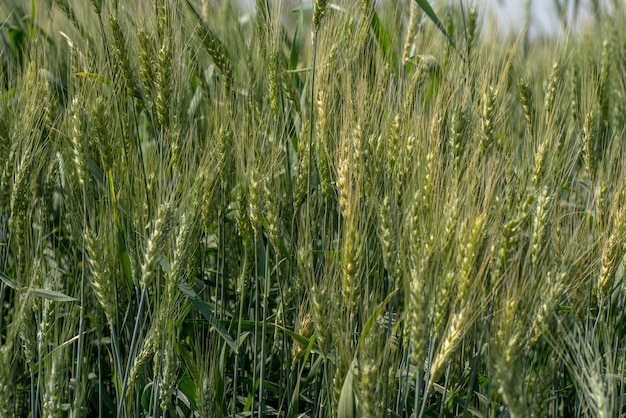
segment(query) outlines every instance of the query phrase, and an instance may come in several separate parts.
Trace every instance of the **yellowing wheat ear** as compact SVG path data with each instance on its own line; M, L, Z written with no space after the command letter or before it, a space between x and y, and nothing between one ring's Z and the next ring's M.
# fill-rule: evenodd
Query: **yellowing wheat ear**
M209 22L209 21L211 9L210 0L202 0L201 5L201 11L202 17L204 21L208 26Z
M417 3L411 0L410 5L409 24L408 22L407 31L405 41L403 48L402 59L402 63L406 63L410 57L411 50L413 47L414 39L417 33L418 26L419 22L420 12L419 14L420 9Z

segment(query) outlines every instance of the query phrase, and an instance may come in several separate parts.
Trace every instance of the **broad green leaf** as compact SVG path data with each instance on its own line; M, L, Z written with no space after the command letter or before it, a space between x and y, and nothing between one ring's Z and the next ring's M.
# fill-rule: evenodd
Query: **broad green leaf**
M278 324L270 322L266 322L266 334L273 333L275 328L279 329L290 337L296 342L305 347L310 344L311 339L297 333L289 330ZM249 320L225 320L219 322L223 323L238 324L241 330L246 332L251 333L256 330L258 333L262 333L261 327L262 323L255 324L255 321ZM315 353L318 348L314 344L312 348Z
M236 353L238 353L238 349L236 343L225 328L220 323L214 315L209 306L204 302L200 300L194 290L185 282L180 282L178 288L186 295L188 299L204 317L215 329L218 333L231 348Z
M355 418L355 396L354 387L355 383L354 378L354 369L356 360L354 360L347 373L343 383L341 392L338 403L337 418Z
M316 333L314 332L306 349L300 374L304 371L305 365L308 361L308 359L313 348L316 340Z
M54 301L62 302L77 301L75 298L68 296L63 293L57 291L42 289L33 289L32 292L33 295Z
M291 44L291 48L289 60L289 70L293 70L297 69L298 64L300 60L300 54L303 43L302 40L302 35L303 19L302 15L300 15L297 22L293 37Z
M191 408L194 412L197 408L195 396L196 388L195 382L190 378L189 374L185 373L178 381L178 388L180 392L185 396L189 404L190 410Z
M148 398L147 391L148 387L144 387L144 391L142 392L141 399L141 405L144 411L148 411L150 402ZM153 383L149 383L150 386Z
M236 341L236 345L237 347L241 347L244 342L249 336L253 335L253 333L248 331L240 333L235 341Z
M52 356L74 343L82 336L85 336L93 331L87 331L80 334L76 335L54 348L41 358L41 360L35 363L21 376L15 381L15 384L27 384L28 381L33 374L37 374L41 369L41 365L46 363Z
M19 290L17 289L19 288L13 279L9 278L7 275L2 272L0 272L0 280L6 284L9 287L15 290Z
M185 345L186 344L179 343L176 348L186 368L186 373L190 376L192 380L201 381L202 376L201 375L197 364L193 354Z
M395 295L399 291L396 289L387 296L384 301L379 304L374 311L370 316L364 326L358 341L356 352L358 352L363 342L367 336L372 326L377 319L383 309Z
M323 356L317 356L313 364L310 368L307 377L304 381L306 387L308 387L313 384L316 380L317 378L317 374L320 370L323 363L326 358Z
M10 27L9 30L9 39L11 48L13 55L16 60L20 61L25 47L25 39L24 32L18 28Z
M375 10L372 14L371 27L375 37L376 41L381 49L384 57L388 62L395 75L398 69L397 60L393 50L393 46L391 37L382 24L377 12Z
M448 33L427 0L415 0L419 6L435 25L440 32L445 36L450 44L457 53L463 58L457 49L454 41Z
M31 0L31 20L29 26L29 37L30 39L34 39L35 30L34 30L36 19L37 13L36 4L36 0Z
M93 179L95 179L99 187L103 192L107 192L107 184L105 184L105 177L104 173L96 161L91 158L86 158L86 166Z
M277 324L271 324L274 326L280 329L300 344L304 346L308 346L310 344L311 340L301 335L286 329L281 326Z

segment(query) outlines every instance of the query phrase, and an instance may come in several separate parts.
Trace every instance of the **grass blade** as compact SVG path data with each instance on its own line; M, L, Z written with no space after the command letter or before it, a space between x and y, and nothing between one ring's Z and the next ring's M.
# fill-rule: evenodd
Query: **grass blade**
M355 406L354 381L357 358L357 354L363 342L367 336L372 326L384 308L395 295L398 290L396 289L386 297L384 301L379 304L368 319L361 333L353 361L346 375L343 383L338 405L337 417L345 418L350 418L355 417Z
M398 69L397 59L394 53L393 48L392 39L388 32L385 29L376 11L372 12L371 28L375 37L376 41L381 49L384 57L388 62L395 75Z
M218 333L231 348L236 353L238 353L238 348L235 342L228 332L220 323L214 315L209 306L204 302L200 300L194 290L185 282L181 282L178 286L182 293L184 293L190 301L215 329Z
M356 352L358 352L363 342L369 333L372 326L384 308L398 291L398 289L396 289L387 296L384 301L379 304L374 311L370 316L364 326L358 341Z
M341 418L352 418L356 416L355 411L354 374L355 360L350 367L344 380L338 404L337 416Z
M302 375L308 362L309 357L312 351L316 338L316 334L314 333L311 338L307 346L302 363L298 376L289 407L289 409L287 413L287 417L295 417L299 402L300 396L300 384L302 380Z
M464 58L457 49L454 41L448 33L440 20L432 8L427 0L415 0L416 2L423 11L435 25L440 32L445 36L450 44L463 60L465 60Z
M19 288L13 279L9 278L7 275L2 272L0 272L0 280L6 284L9 287L15 290L18 290Z
M63 302L77 301L77 299L69 296L57 291L42 289L33 289L32 292L33 295L54 301Z

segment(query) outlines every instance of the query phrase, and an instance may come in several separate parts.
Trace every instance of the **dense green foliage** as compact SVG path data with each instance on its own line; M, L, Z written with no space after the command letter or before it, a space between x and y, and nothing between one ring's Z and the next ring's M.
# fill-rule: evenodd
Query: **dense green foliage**
M283 11L279 1L256 0L257 14L243 16L231 1L161 0L135 3L112 0L6 2L0 8L0 416L111 416L460 417L616 417L626 412L626 154L624 136L626 117L626 18L618 7L608 14L597 8L588 29L556 40L487 35L490 13L465 6L430 9L425 1L391 1L376 9L374 0L327 2Z

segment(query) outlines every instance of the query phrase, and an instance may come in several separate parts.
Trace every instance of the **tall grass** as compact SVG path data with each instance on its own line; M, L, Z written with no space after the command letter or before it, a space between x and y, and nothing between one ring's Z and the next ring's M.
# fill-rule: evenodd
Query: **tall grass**
M256 14L243 16L232 2L156 0L152 3L93 0L89 2L35 2L1 7L0 143L0 416L198 416L374 417L495 416L620 416L625 414L626 213L625 78L624 14L615 7L610 15L597 8L595 23L579 35L533 40L524 35L486 36L489 11L461 5L430 10L427 2L317 1L284 13L282 2L256 1Z

